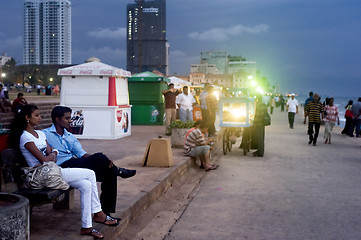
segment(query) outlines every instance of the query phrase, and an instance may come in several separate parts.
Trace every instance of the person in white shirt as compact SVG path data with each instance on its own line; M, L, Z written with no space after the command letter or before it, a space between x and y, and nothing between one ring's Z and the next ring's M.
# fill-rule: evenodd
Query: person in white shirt
M183 93L177 96L176 101L176 103L179 109L179 116L180 120L185 122L188 121L193 121L193 107L196 103L195 99L194 98L191 94L189 94L188 88L189 87L185 86L183 88Z
M286 105L286 107L288 114L289 127L292 129L294 128L294 122L295 116L298 112L298 102L295 98L295 94L293 93L292 92L290 100L289 98Z

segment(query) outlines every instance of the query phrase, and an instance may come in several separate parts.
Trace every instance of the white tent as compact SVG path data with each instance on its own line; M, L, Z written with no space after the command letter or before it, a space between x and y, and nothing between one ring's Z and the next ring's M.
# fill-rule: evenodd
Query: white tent
M168 78L170 81L170 83L173 83L175 88L177 89L181 88L185 86L191 86L191 83L180 78L173 76Z

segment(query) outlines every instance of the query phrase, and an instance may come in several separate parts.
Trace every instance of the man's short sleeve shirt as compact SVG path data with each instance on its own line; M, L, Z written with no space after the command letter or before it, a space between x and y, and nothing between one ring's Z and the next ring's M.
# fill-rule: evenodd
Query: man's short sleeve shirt
M320 123L321 121L321 116L320 116L323 111L323 104L319 102L315 103L316 102L312 101L308 103L306 107L306 111L308 112L308 121L314 123Z
M298 101L295 99L290 98L290 100L289 98L287 102L288 108L288 112L292 112L296 113L298 104Z

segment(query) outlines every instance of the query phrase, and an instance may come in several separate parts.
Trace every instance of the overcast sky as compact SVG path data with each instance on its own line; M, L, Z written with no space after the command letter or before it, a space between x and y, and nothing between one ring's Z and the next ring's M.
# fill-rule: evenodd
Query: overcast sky
M240 55L250 61L256 61L258 70L273 84L279 84L282 92L306 93L311 90L325 95L344 96L361 96L361 0L167 0L167 38L170 45L170 74L188 75L191 64L200 63L200 51L223 50L232 55ZM72 0L72 63L80 63L92 56L98 57L102 62L126 69L126 4L135 2L128 0ZM8 56L14 57L18 64L22 64L22 8L23 0L0 0L1 27L0 32L0 52L7 52Z

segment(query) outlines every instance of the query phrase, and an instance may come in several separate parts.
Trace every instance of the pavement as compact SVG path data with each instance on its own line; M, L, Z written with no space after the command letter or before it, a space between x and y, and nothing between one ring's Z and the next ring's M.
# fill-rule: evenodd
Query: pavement
M79 140L85 150L90 153L103 152L118 166L137 170L137 174L133 177L126 179L118 178L118 191L116 213L111 215L123 219L118 227L108 227L102 224L94 223L93 227L100 231L105 235L105 239L116 239L116 236L122 233L129 223L135 219L146 209L153 203L178 179L192 167L196 167L189 157L183 156L183 149L179 148L171 148L174 164L172 167L152 167L142 166L144 155L148 144L151 139L156 138L160 135L164 138L171 138L164 135L164 126L132 126L132 132L131 136L115 140ZM45 205L38 207L34 207L31 217L31 239L43 240L56 239L94 239L89 236L80 236L80 229L81 225L80 216L80 202L79 191L75 190L74 208L70 210L54 210L51 204ZM98 183L98 188L100 192L100 186ZM220 153L219 148L216 152Z

